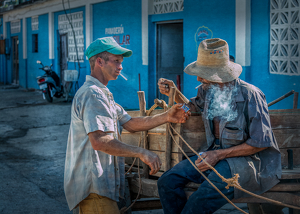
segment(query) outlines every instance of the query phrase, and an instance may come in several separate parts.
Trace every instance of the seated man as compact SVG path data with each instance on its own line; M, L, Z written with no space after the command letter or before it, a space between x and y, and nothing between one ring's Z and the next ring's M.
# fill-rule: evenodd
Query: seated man
M192 112L201 112L205 129L207 142L202 145L202 157L222 175L226 178L230 178L239 173L239 184L245 189L257 194L261 194L277 184L281 175L281 161L279 149L271 128L270 120L265 95L256 87L243 81L238 78L242 71L242 66L229 60L228 44L223 39L208 39L200 42L197 61L192 63L185 68L186 74L197 76L197 80L202 83L198 90L197 96L191 99L188 105ZM184 160L171 169L165 172L158 181L158 188L161 202L165 214L189 214L213 213L228 202L213 188L187 160ZM190 158L204 174L230 199L250 196L245 193L232 187L226 189L227 184L220 179L206 164L195 156ZM187 200L184 190L185 185L190 182L201 183L200 187ZM161 94L169 95L169 87L174 86L172 81L164 79L158 83ZM184 102L177 91L174 99L178 103Z

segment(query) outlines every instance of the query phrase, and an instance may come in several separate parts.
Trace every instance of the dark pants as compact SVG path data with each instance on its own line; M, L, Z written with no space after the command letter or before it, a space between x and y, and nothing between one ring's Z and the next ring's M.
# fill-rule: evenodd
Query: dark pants
M201 175L191 164L188 160L183 160L171 169L165 172L158 180L158 189L161 203L165 214L206 214L213 213L227 203L227 202ZM234 196L234 188L232 187L226 189L227 184L220 179L211 169L204 172L204 173L213 184L225 195L231 200ZM231 172L228 164L226 160L222 160L214 167L224 178L231 178ZM187 200L184 190L185 185L190 182L201 183L201 186ZM197 159L197 155L190 158L194 163Z

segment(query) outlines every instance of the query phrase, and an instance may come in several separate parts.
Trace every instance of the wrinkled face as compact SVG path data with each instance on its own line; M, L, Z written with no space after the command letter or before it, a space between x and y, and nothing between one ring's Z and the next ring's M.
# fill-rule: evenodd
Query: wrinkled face
M212 82L208 80L202 78L198 76L197 77L197 81L201 82L202 84L202 88L205 90L209 89L210 86L213 85L220 87L221 91L222 90L224 86L228 86L233 85L233 83L234 81L223 83Z
M206 90L210 87L211 84L216 84L210 81L202 78L198 76L197 77L197 81L201 82L202 83L202 87L205 91Z
M116 80L120 74L122 69L123 69L122 64L123 60L123 56L121 55L114 55L112 53L109 57L108 61L106 61L103 65L102 71L104 75L106 80L108 81L112 80Z

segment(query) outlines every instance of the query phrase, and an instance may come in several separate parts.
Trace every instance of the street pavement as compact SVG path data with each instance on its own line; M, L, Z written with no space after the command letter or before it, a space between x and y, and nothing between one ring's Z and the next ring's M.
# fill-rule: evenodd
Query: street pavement
M72 213L68 208L63 189L63 177L65 156L70 120L70 116L71 102L66 102L62 99L54 99L54 103L48 103L43 99L41 91L33 90L29 90L0 85L0 182L0 213L5 214L65 214ZM229 213L234 214L239 212L229 204L216 211L216 214L222 214ZM163 210L142 211L134 211L133 214L163 214ZM246 204L238 204L243 210L248 211Z
M63 176L65 155L70 119L70 103L65 103L58 100L51 104L48 103L44 100L40 91L29 91L22 89L0 89L0 173L0 213L6 214L17 213L29 214L34 213L52 213L63 214L72 213L68 209L63 189Z

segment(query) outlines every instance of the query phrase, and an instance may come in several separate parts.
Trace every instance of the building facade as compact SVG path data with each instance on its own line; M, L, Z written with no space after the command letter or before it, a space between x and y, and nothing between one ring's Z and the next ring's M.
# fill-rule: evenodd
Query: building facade
M62 1L56 0L47 1L39 1L10 9L2 10L0 25L0 40L4 40L5 46L5 53L0 54L0 82L8 84L13 83L18 84L26 88L38 88L36 77L43 74L36 62L38 60L47 65L53 64L53 68L59 76L63 77L63 70L79 69L79 87L85 80L85 76L90 74L90 69L88 61L84 54L86 47L94 40L100 37L113 36L120 45L133 51L133 56L124 59L122 72L127 80L120 77L115 81L109 82L108 87L114 95L116 102L128 109L138 109L137 90L145 90L147 105L151 106L155 97L164 98L158 93L157 80L162 77L171 78L179 87L187 98L195 96L197 92L195 88L199 83L194 76L189 76L183 72L184 67L197 59L197 49L200 42L208 38L222 38L228 42L230 53L243 68L240 78L260 88L265 93L268 103L292 90L300 92L300 0L213 0L209 1L199 0L90 0L83 1L77 0ZM293 97L290 97L270 107L274 109L292 108Z

